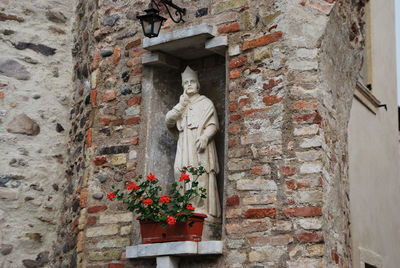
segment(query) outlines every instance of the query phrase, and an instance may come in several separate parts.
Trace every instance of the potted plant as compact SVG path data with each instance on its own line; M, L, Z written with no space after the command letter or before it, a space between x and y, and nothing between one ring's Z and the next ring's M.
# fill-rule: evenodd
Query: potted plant
M199 187L198 179L205 171L202 166L197 168L188 166L183 169L178 183L174 181L168 194L161 194L165 193L159 184L159 180L151 172L145 179L141 175L137 177L131 182L127 182L124 190L116 189L114 185L111 187L115 190L106 195L112 202L115 198L127 205L127 209L136 213L139 217L142 240L143 244L149 243L179 241L201 241L204 218L208 217L204 214L194 213L195 208L191 203L194 198L206 199L206 189Z

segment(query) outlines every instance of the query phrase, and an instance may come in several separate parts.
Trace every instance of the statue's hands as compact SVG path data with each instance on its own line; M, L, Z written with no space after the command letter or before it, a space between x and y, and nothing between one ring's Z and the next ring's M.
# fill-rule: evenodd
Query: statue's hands
M208 137L204 135L201 136L197 139L195 144L196 144L197 151L200 153L204 152L205 149L208 143Z
M180 97L179 103L182 107L186 107L189 103L189 99L188 95L184 93L184 95L183 93Z

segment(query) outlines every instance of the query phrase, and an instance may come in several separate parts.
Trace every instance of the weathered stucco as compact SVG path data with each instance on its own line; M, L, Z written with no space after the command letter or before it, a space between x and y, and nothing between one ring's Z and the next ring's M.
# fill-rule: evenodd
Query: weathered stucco
M73 8L73 1L50 1L46 0L26 1L14 1L2 0L0 4L0 75L0 254L0 267L35 267L48 264L54 254L54 246L57 235L57 228L60 224L60 207L63 202L63 186L65 182L66 150L69 141L68 132L70 128L69 116L72 88L72 58L71 54L72 42L71 32Z

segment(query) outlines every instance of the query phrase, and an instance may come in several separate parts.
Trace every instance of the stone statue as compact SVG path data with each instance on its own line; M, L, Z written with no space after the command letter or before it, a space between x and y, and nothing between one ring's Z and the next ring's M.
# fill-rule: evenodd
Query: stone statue
M182 168L189 165L194 167L203 166L206 171L199 179L199 185L207 190L207 199L198 199L194 202L195 212L202 213L215 217L220 217L221 211L216 180L216 175L219 171L218 161L215 143L213 138L219 127L217 115L215 108L211 100L206 97L199 94L200 85L197 74L188 65L182 75L182 84L184 91L180 98L179 103L172 108L166 115L166 124L172 136L178 140L174 168L175 177L179 178Z

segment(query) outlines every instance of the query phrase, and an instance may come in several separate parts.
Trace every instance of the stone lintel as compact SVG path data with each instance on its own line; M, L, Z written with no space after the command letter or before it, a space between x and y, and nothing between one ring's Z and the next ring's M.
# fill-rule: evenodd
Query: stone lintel
M151 52L153 53L144 54L142 57L142 65L158 66L171 68L175 69L179 69L180 67L180 60L172 56L170 56L161 52Z
M223 245L223 241L204 241L200 242L186 241L181 242L169 242L165 243L143 244L138 245L134 246L130 246L126 248L126 258L152 258L162 256L177 256L200 255L218 255L222 254Z
M206 41L205 45L205 49L213 51L213 52L222 56L225 56L225 52L228 46L228 41L227 36L219 36L210 39Z

